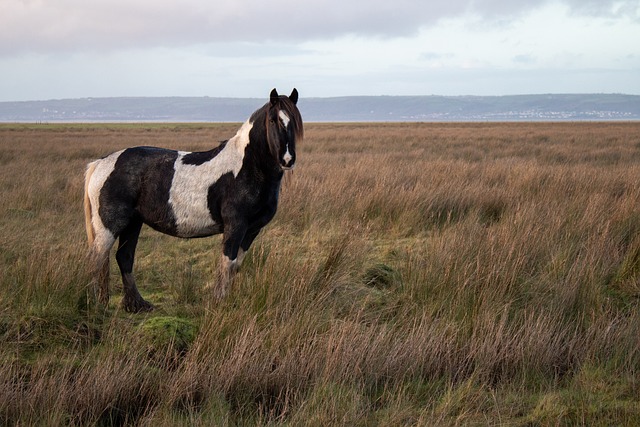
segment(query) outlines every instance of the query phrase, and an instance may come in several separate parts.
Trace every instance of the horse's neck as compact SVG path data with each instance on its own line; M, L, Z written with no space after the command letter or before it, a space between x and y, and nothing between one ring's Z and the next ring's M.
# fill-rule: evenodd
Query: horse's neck
M242 154L244 153L246 147L250 142L250 132L253 126L252 123L247 120L239 129L234 137L227 141L227 145L235 149Z
M251 132L257 122L258 124L265 118L255 114L246 121L238 130L235 136L230 139L226 142L225 150L235 151L252 170L256 177L260 176L265 183L275 184L279 185L283 175L278 163L270 153L266 139L266 135L256 137L256 133L260 134L263 130L255 129L259 131L254 133L252 141L251 136Z

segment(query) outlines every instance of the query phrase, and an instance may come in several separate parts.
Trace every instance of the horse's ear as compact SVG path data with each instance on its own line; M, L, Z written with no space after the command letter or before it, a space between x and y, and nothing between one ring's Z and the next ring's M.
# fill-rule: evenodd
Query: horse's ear
M275 105L279 98L279 96L276 89L275 88L271 91L270 96L270 101L272 105Z
M298 92L296 88L294 88L289 98L293 103L294 105L297 104L298 98Z

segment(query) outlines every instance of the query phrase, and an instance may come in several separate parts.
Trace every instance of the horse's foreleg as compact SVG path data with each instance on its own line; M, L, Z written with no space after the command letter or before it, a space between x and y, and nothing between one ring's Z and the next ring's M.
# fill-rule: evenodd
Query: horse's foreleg
M223 252L220 263L217 280L214 286L214 298L221 299L227 295L229 288L234 276L239 269L240 265L244 256L244 251L241 251L241 243L246 233L246 227L240 226L236 226L225 230L223 241Z
M225 240L223 247L223 253L220 264L218 282L213 294L217 299L221 299L225 297L235 275L239 270L252 243L260 231L260 229L253 229L242 232L244 228L235 233L231 233L231 237ZM243 237L239 237L243 234Z
M249 229L246 233L241 243L238 251L237 260L237 268L240 268L249 249L251 245L259 233L261 229Z
M224 298L227 294L231 283L235 274L238 270L238 263L237 259L231 259L226 255L223 254L221 258L220 265L218 272L217 282L214 288L214 297L219 300Z

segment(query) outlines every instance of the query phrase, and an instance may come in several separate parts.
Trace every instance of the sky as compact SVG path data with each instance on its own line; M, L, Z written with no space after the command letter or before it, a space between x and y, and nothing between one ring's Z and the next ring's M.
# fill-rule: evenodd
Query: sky
M0 0L0 101L17 101L96 97L141 96L192 96L266 98L273 87L286 94L295 86L303 97L327 97L361 95L500 95L554 93L611 93L640 94L640 0L226 0Z

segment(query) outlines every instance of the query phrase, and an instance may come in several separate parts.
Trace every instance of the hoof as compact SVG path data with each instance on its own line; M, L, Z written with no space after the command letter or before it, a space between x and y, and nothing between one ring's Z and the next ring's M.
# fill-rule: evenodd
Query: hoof
M123 300L122 302L122 306L124 310L130 313L150 312L155 308L152 304L141 298L134 300L129 301Z

